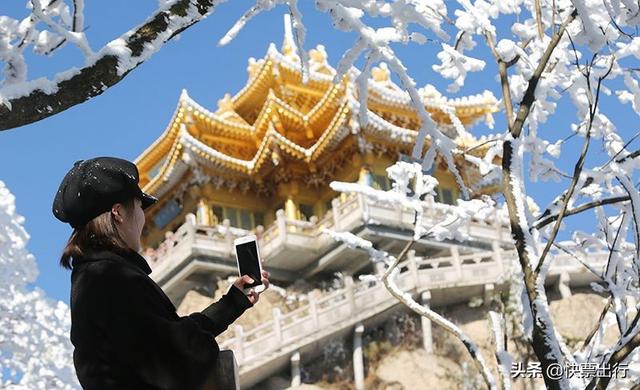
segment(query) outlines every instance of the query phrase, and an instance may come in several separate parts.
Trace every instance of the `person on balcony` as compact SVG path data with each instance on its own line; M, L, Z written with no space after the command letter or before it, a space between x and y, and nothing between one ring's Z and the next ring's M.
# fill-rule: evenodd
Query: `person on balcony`
M100 157L75 163L62 181L53 203L53 215L61 221L70 224L73 230L61 256L60 265L71 270L71 340L75 348L73 358L80 385L87 389L216 389L214 370L220 350L214 338L259 300L259 294L252 289L246 296L242 288L253 281L247 274L238 278L222 298L199 313L183 317L178 316L175 307L161 289L149 276L151 270L145 259L138 253L141 249L141 236L145 221L144 210L158 200L140 190L138 169L133 163L118 158ZM263 271L262 280L265 288L269 286L268 273Z

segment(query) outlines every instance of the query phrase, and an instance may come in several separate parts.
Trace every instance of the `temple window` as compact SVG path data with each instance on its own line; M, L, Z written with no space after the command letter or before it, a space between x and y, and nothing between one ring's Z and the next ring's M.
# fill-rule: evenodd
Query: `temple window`
M391 183L390 179L386 176L374 174L372 174L372 187L375 189L380 190L387 191L391 189Z
M166 226L175 218L181 213L182 207L177 199L173 199L165 204L158 212L153 218L154 223L160 230Z
M314 214L315 216L313 205L306 204L302 203L299 204L299 209L301 217L301 219L307 220L308 221Z
M254 228L252 219L251 214L249 211L245 210L239 210L239 214L240 226L241 228L249 230L253 228Z
M264 214L259 212L255 212L254 214L253 212L254 222L255 226L264 226Z
M213 206L213 212L219 222L225 219L229 220L230 226L237 227L247 230L251 230L258 226L264 224L264 217L262 213L254 212L244 209L239 209L231 207Z
M443 203L451 205L454 205L455 201L455 198L454 193L451 189L443 188L439 186L438 185L435 189L436 193L435 200L437 202Z

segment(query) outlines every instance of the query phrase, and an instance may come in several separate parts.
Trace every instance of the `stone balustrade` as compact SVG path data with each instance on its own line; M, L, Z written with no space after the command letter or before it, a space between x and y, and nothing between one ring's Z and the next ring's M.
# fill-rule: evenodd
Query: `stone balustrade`
M284 247L298 248L311 256L302 260L298 257L298 262L315 260L312 255L321 253L335 243L328 235L323 234L324 228L336 231L349 231L364 224L379 225L407 230L413 228L414 214L412 210L375 203L358 194L352 194L342 198L337 198L332 201L332 208L322 218L312 217L309 221L291 220L286 218L282 210L277 211L275 221L265 229L259 226L254 232L258 237L262 257L266 265L275 264L291 270L302 268L307 264L283 264L289 259L278 258ZM233 239L252 233L247 230L231 227L227 220L216 226L202 226L196 225L195 217L189 213L184 224L174 232L168 232L165 241L155 250L149 249L144 252L153 270L152 276L156 281L160 281L177 266L190 257L197 255L213 256L219 258L234 259ZM492 216L483 220L473 219L466 225L465 229L471 240L482 241L486 243L508 243L509 238L507 220L496 211ZM443 219L453 211L454 206L434 202L430 197L424 201L425 211L424 224L428 227Z
M398 303L381 282L363 281L354 282L347 277L345 281L345 287L312 299L309 303L287 314L275 313L272 320L263 323L253 329L236 331L235 335L221 343L221 348L233 348L239 360L241 376L258 365L265 356L272 358L274 353L288 354L290 348L301 348L305 339L315 340L324 332L335 332L383 311ZM452 256L436 258L417 257L411 250L406 260L398 265L400 271L395 282L402 290L413 294L453 287L491 286L505 282L511 273L511 268L516 258L516 252L512 250L501 250L497 248L492 251L480 252L463 255L454 252ZM550 275L561 274L580 274L586 272L585 267L572 256L561 254L553 256ZM590 268L600 271L604 269L607 259L607 252L589 254L588 259Z

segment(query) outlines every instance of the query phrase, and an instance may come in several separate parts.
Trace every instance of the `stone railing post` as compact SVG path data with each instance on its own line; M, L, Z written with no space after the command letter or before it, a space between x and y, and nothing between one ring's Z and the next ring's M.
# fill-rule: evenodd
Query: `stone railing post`
M354 282L352 276L348 275L344 277L344 281L346 292L347 299L349 303L350 311L352 314L356 312L355 301L355 289Z
M433 353L432 325L431 320L425 316L421 316L421 324L423 332L423 346L426 352L429 354ZM424 291L421 295L421 303L425 308L430 308L431 295L430 291Z
M309 303L310 307L309 312L312 318L313 326L314 324L314 329L318 329L320 328L318 312L317 304L318 296L317 291L313 290L308 296L309 296Z
M284 240L287 234L286 220L285 211L281 209L280 209L276 211L276 222L278 229L278 235L280 236L281 240Z
M165 247L165 258L167 259L171 259L175 246L177 246L177 239L174 232L168 231L166 231L164 236L165 238L163 242L163 244Z
M368 213L368 209L366 197L362 194L359 193L355 196L357 196L357 201L359 210L362 212L362 219L366 224L369 218Z
M184 225L185 233L184 237L180 237L176 236L174 238L176 242L176 246L181 242L186 241L186 245L191 249L195 245L196 239L196 216L192 213L188 213L185 217L185 221ZM167 248L168 253L169 248Z
M364 390L364 366L363 361L362 338L364 328L362 324L358 324L355 329L354 335L353 346L353 366L354 370L355 390Z
M483 303L485 307L489 307L490 306L495 294L495 285L492 283L488 283L484 285L484 299Z
M238 363L240 364L243 362L245 354L244 355L244 350L243 329L241 325L235 325L234 329L235 337L235 346Z
M493 224L496 231L497 238L501 243L503 239L503 234L502 221L500 220L497 207L494 207L493 220Z
M187 234L190 238L194 238L195 235L196 217L193 213L188 213L185 217L185 222Z
M462 280L462 264L460 258L459 251L458 247L454 245L450 249L453 260L454 266L457 272L458 278Z
M262 237L265 229L263 225L259 225L257 226L256 226L254 231L256 236L258 240L262 240Z
M273 308L272 315L273 313L273 319L274 333L277 341L278 347L279 348L282 344L283 340L282 336L281 319L282 314L279 308Z
M413 282L416 289L419 287L419 280L418 267L415 255L415 250L411 250L407 251L408 269L411 275L411 279Z
M426 210L425 215L432 220L435 218L435 201L433 195L427 195L424 201L426 205Z
M500 275L504 275L504 260L502 257L502 250L498 242L493 240L492 244L493 254L494 259L498 262L498 264Z
M374 263L375 274L378 275L383 275L386 269L386 268L385 264L381 261L377 261L379 262Z
M300 358L300 354L298 350L290 357L291 365L291 378L292 376L291 385L292 388L296 388L301 385L301 381Z
M230 255L233 255L235 252L234 243L233 245L234 239L234 238L231 233L231 229L230 222L228 219L224 219L222 224L224 227L224 235L228 250Z
M340 230L340 202L339 198L333 198L331 202L332 208L332 212L333 224L334 224L333 228L336 232Z

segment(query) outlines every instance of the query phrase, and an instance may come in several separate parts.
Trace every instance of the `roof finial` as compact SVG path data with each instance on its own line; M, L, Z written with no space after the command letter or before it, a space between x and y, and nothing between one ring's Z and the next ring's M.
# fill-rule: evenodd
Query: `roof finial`
M282 46L282 53L286 55L292 54L296 54L296 47L293 35L291 17L290 13L286 13L284 16L284 38Z

